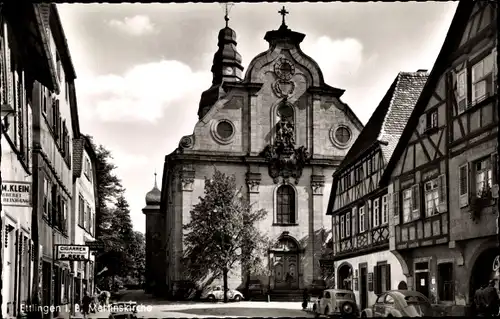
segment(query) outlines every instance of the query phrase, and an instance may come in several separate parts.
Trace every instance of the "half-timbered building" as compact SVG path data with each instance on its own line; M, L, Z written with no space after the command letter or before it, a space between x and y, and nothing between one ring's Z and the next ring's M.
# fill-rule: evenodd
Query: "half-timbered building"
M496 159L494 134L498 128L495 56L496 14L492 4L479 1L460 1L444 43L426 85L382 178L381 185L388 185L390 200L390 249L400 260L410 288L418 291L429 297L433 303L445 307L448 314L462 314L473 301L473 292L477 285L486 283L492 274L492 262L496 254L491 248L495 246L496 223L491 191L495 182L493 175Z
M333 235L333 256L338 288L353 290L362 309L374 303L378 293L397 288L401 281L406 280L398 260L389 250L389 237L388 222L389 218L387 190L378 186L380 178L427 79L426 69L415 72L400 72L393 82L360 135L333 176L333 181L327 215L332 215Z

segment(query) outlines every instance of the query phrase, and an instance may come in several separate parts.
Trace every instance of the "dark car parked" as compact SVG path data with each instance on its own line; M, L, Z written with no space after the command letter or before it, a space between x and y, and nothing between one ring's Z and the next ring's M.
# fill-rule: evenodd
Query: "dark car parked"
M404 290L394 290L382 293L377 299L375 303L372 307L364 309L361 314L361 318L374 317L428 317L433 316L432 308L429 300L422 294L416 291Z

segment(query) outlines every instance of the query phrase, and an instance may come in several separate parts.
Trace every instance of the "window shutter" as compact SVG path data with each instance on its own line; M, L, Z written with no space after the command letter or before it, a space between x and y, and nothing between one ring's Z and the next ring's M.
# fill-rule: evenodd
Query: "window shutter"
M391 283L391 266L388 262L385 267L386 273L386 290L392 290Z
M352 236L356 235L358 232L357 222L358 218L358 209L357 207L353 207L352 212L352 221L351 225L352 229Z
M379 202L380 198L376 198L373 202L373 214L372 218L373 222L373 227L378 227L380 223L380 218L381 216L380 211L380 207Z
M467 73L466 69L464 69L457 74L456 78L455 95L455 99L457 103L458 110L458 114L460 114L464 112L466 108L467 102ZM458 95L458 91L461 84L460 82L463 82L464 90L464 98L463 96L461 100Z
M398 216L400 215L399 204L399 192L395 192L392 194L393 206L393 214L394 216Z
M373 207L372 200L368 200L367 203L367 207L368 211L366 215L367 215L367 219L368 221L366 229L371 229L373 221L372 216Z
M438 183L439 203L439 211L440 213L448 211L447 210L447 199L446 201L447 195L446 178L447 177L443 174L438 177Z
M347 212L349 213L346 213L345 224L346 224L345 229L346 233L346 237L350 237L351 235L351 213Z
M388 216L389 218L395 215L394 212L393 194L392 193L388 193L387 196L387 202Z
M419 188L419 184L416 184L412 186L412 209L413 219L418 219L416 218L420 217L420 199Z
M364 231L370 230L369 229L369 219L370 214L368 209L370 205L366 204L362 207L364 207L365 214L364 215L364 222L365 220Z
M374 266L373 269L373 277L371 283L368 279L368 290L370 291L374 291L375 295L376 294L378 278L378 266Z
M374 288L373 290L376 295L378 295L380 292L379 278L380 278L379 270L379 266L377 264L373 269L373 274Z
M467 163L459 167L459 203L461 208L467 206L468 206L469 198L469 164Z
M6 102L13 107L14 107L13 92L13 78L11 60L11 52L9 44L8 29L7 24L3 25L4 30L3 35L4 39L5 59L6 80L7 82Z
M495 153L491 155L492 174L492 183L493 185L498 184L498 155L499 154Z

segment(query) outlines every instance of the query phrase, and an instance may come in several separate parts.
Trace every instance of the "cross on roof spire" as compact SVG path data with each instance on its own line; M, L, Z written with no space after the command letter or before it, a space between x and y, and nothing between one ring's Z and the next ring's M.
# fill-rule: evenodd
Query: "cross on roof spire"
M226 22L226 27L228 27L229 16L228 16L231 9L234 4L230 2L228 2L221 4L224 6L225 14L224 19Z
M282 16L282 25L286 25L285 22L285 15L290 13L288 11L287 12L284 5L281 10L277 12L280 13Z

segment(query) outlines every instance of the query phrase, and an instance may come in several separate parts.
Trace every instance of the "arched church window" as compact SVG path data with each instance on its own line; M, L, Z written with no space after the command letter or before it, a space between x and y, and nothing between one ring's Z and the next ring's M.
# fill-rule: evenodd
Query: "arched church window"
M276 224L296 224L295 207L295 191L292 186L288 185L283 185L278 188L277 193L277 209Z

